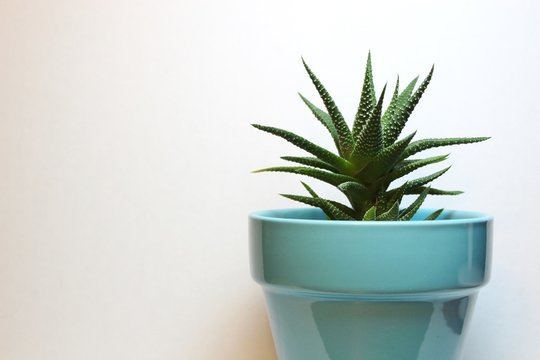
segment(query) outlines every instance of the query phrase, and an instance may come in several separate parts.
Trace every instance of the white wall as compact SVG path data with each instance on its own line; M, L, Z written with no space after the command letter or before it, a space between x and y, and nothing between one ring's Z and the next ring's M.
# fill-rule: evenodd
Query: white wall
M255 168L277 164L279 155L298 153L290 146L250 128L252 122L285 127L329 144L328 138L297 98L296 90L316 98L299 58L304 56L350 118L356 105L367 51L372 50L378 91L399 72L403 80L427 73L432 63L436 64L435 78L409 124L409 130L420 128L418 137L492 135L487 144L451 149L453 168L437 185L467 190L460 198L432 198L428 205L481 210L496 215L496 230L493 279L481 293L465 354L465 360L540 359L539 239L536 233L538 201L538 157L540 57L540 6L533 0L501 1L267 1L157 1L55 0L26 2L3 0L0 4L0 352L1 360L174 359L275 360L260 290L251 280L248 273L246 213L261 208L296 206L275 194L301 190L295 176L248 173ZM330 190L311 181L322 193Z

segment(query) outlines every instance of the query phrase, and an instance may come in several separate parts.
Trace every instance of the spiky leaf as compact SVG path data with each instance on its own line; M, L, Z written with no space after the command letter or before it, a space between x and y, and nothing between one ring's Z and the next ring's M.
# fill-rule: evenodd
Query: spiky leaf
M321 169L327 170L335 173L339 172L336 168L325 162L315 157L304 157L286 156L282 156L281 159L292 162Z
M400 112L389 122L388 131L385 132L385 143L392 143L398 138L408 119L410 115L418 103L423 94L430 82L434 69L434 65L430 72L419 87L409 99Z
M352 177L345 175L333 173L313 168L305 167L288 167L284 166L282 167L274 167L262 169L254 171L255 173L264 172L284 172L302 175L312 177L335 186L337 186L343 183L351 181L356 181L356 179Z
M377 156L382 149L383 145L381 122L380 121L386 86L383 89L377 104L375 108L362 130L357 136L353 153L353 157L359 159L367 159Z
M378 197L377 202L377 207L381 210L386 211L396 202L401 203L404 195L405 195L408 188L408 183L406 182L399 187L383 193L383 195Z
M398 130L396 125L401 114L405 111L407 103L408 103L418 80L418 77L416 77L407 85L401 94L393 99L391 104L392 110L385 113L386 116L382 119L383 137L383 141L385 146L391 145L399 135L394 138L394 132Z
M349 216L359 220L358 215L354 210L347 206L339 202L327 199L323 199L340 210ZM309 186L305 183L301 182L304 187L312 197L316 198L320 198L316 192Z
M355 218L349 215L334 205L329 201L325 199L321 198L308 197L304 196L288 194L280 194L283 196L292 200L304 203L308 205L321 208L330 219L337 220L355 220Z
M449 167L426 176L411 180L409 180L408 185L410 188L414 188L422 186L432 182L433 181L442 175L450 169L450 165Z
M340 152L339 137L337 131L331 118L328 114L313 104L306 98L301 94L299 92L299 95L303 101L308 107L316 118L325 126L331 135L337 148Z
M350 181L342 183L338 186L339 189L345 192L349 192L360 193L367 191L367 188L363 185L359 183L355 180L356 181Z
M410 173L424 166L440 162L445 160L449 155L443 155L441 156L436 156L418 160L407 164L398 168L386 175L381 178L378 182L385 183L389 183Z
M353 208L360 210L361 209L365 200L369 197L369 192L367 188L363 185L355 181L350 181L341 184L337 187L347 196Z
M444 210L445 209L438 209L426 217L425 220L429 221L434 220L436 220Z
M366 167L362 169L362 175L369 181L373 181L390 171L396 164L402 156L403 152L414 136L416 134L414 133L382 150Z
M349 169L352 165L346 160L323 148L296 134L282 129L266 126L255 124L251 125L258 129L282 138L317 157L321 160L341 170Z
M429 191L429 195L447 195L451 196L463 194L463 191L453 190L455 191L443 190L434 188L430 188ZM410 195L419 194L423 192L426 188L425 186L421 186L421 187L408 188L405 193L405 195Z
M308 192L312 197L317 198L319 197L316 193L310 186L305 183L301 181L301 183Z
M340 153L347 157L353 149L353 140L351 132L342 115L334 101L328 92L303 59L302 59L304 67L318 92L324 104L337 132L339 140L339 147Z
M407 148L403 154L402 158L405 159L419 152L432 148L454 145L474 143L484 141L489 139L489 137L463 137L459 138L434 138L424 139L413 142L409 144Z
M372 207L368 209L364 215L363 220L366 221L375 221L376 219L376 214L377 208L374 206L372 206Z
M418 210L427 196L429 192L429 187L423 191L411 205L401 212L400 216L400 220L410 220Z
M319 108L300 94L303 101L330 133L338 149L337 155L293 133L281 129L257 125L253 125L259 129L283 138L313 155L313 157L285 156L284 160L295 162L306 166L267 168L258 171L279 171L309 176L328 183L335 186L345 194L352 207L330 200L319 197L315 191L306 184L302 183L310 196L284 195L288 198L321 208L330 219L356 220L410 220L419 209L427 195L458 195L461 191L451 191L432 188L427 185L447 171L446 169L407 182L396 188L388 190L394 181L422 167L443 161L447 155L433 157L422 159L410 159L414 154L435 147L485 141L486 137L466 138L443 138L427 139L411 142L414 134L397 141L409 117L421 98L429 83L433 73L433 69L415 92L418 78L413 79L400 94L398 77L391 101L386 112L382 111L385 89L377 102L374 89L370 55L369 54L360 103L355 117L352 132L348 127L332 98L304 61L304 66L323 101L326 111ZM404 196L410 194L418 195L411 205L400 212L399 206ZM437 218L443 210L437 210L427 217L428 220Z
M371 115L371 114L376 106L377 101L374 86L372 71L371 57L371 53L369 51L365 71L365 73L361 97L358 108L353 125L353 138L356 138L360 134Z
M397 105L397 101L399 97L399 75L397 78L395 87L394 92L392 98L388 107L381 118L381 124L384 132L384 129L389 120L390 119L394 116L396 111Z
M377 220L386 221L398 220L399 216L399 202L396 201L389 210L383 213L377 217Z

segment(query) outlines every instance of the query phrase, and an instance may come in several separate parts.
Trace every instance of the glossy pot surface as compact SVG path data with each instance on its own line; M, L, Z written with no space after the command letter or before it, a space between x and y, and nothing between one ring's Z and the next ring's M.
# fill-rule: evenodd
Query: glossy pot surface
M264 289L275 344L281 360L434 360L459 360L465 332L479 288L487 282L489 276L492 218L478 213L447 210L439 221L383 222L327 221L320 209L285 209L255 212L250 215L250 251L252 276ZM433 210L422 208L416 216L423 218Z

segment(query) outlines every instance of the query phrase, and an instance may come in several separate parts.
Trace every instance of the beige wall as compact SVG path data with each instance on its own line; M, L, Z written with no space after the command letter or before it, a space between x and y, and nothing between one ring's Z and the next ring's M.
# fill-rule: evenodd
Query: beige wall
M355 2L297 1L256 2L244 0L218 1L0 1L0 359L5 360L155 360L275 360L260 290L248 277L246 214L253 209L294 206L275 194L300 190L296 177L248 174L250 170L276 163L278 156L295 152L290 146L256 132L247 125L255 121L289 128L330 144L322 129L316 127L294 92L315 95L298 59L303 55L333 93L349 117L355 109L366 51L372 49L378 90L399 71L403 80L427 72L434 61L437 66L435 78L409 129L421 128L420 136L492 135L491 143L452 150L453 169L437 184L467 190L460 198L432 199L429 205L482 210L497 216L494 280L482 293L464 358L469 360L539 359L536 341L540 335L538 240L532 223L537 217L537 167L531 157L540 155L535 140L539 131L539 6L533 1L410 1ZM331 192L321 185L313 184L322 192Z

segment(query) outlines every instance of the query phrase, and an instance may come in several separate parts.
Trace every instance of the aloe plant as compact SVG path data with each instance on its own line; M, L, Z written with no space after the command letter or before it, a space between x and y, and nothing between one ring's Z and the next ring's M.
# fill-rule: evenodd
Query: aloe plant
M481 142L489 138L487 137L432 138L413 141L415 132L399 139L401 132L432 78L434 67L415 90L419 77L415 78L400 92L399 76L389 104L383 112L383 106L386 90L386 85L377 99L372 73L371 54L368 55L359 106L351 129L348 125L331 96L302 58L303 64L325 107L325 111L315 105L302 95L299 96L315 117L330 133L337 149L337 154L293 133L279 128L253 124L255 128L282 138L313 155L309 157L285 156L281 159L298 164L298 166L284 166L265 168L254 172L284 172L308 176L332 185L345 194L351 205L347 205L320 197L310 186L301 182L308 194L304 195L280 194L287 198L322 209L330 220L411 220L428 195L457 195L463 192L431 188L430 183L448 171L449 167L425 176L406 181L402 185L391 188L393 182L422 167L440 162L446 159L448 155L443 155L417 159L411 157L422 151L436 147ZM405 195L418 195L414 201L407 207L400 206ZM425 220L434 220L442 213L443 209L439 209L428 216Z

